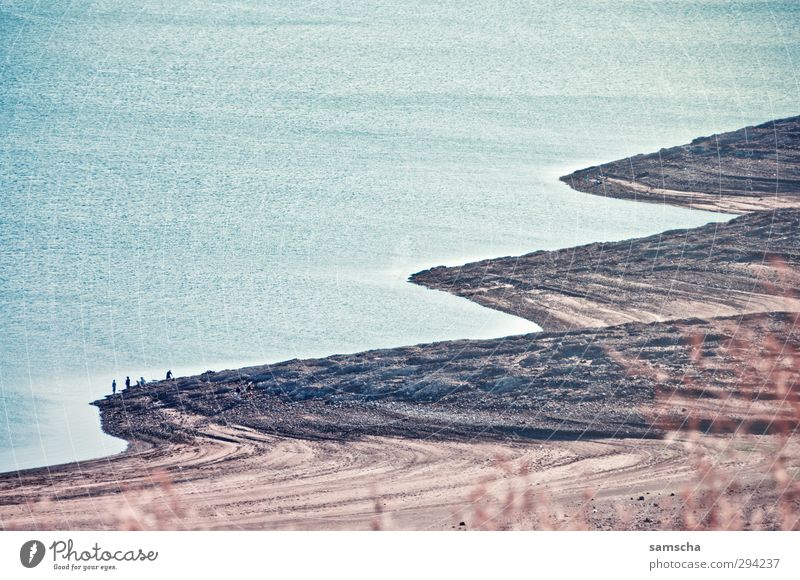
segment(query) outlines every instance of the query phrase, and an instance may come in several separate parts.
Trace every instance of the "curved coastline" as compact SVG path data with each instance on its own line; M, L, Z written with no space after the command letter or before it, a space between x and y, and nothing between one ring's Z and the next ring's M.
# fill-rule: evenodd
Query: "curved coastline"
M799 286L797 233L800 229L800 116L694 141L690 144L574 172L561 180L586 193L730 212L752 212L728 222L632 240L480 261L462 266L430 269L410 276L412 280L539 323L545 332L501 339L452 341L266 365L157 382L97 401L104 431L130 442L129 450L117 455L81 463L0 475L0 521L5 529L41 527L42 519L55 529L111 529L133 524L112 512L134 495L151 494L159 504L177 500L183 507L153 514L145 507L131 520L145 527L263 527L316 529L369 527L374 522L376 497L388 496L396 528L451 529L457 520L452 517L487 465L494 481L504 478L497 453L536 464L540 483L554 486L567 501L574 501L578 488L568 480L580 473L595 473L596 484L610 490L596 516L609 522L616 501L629 494L631 486L666 493L657 476L668 479L671 490L688 474L686 457L676 450L659 458L659 433L646 418L656 381L629 377L612 352L641 352L678 375L687 362L680 345L686 328L717 337L719 325L734 321L746 328L770 328L777 333L790 333L796 321L784 312L800 312L800 298L765 289L764 282L780 275ZM59 504L35 508L27 506L41 496ZM743 471L756 477L762 467L755 461ZM687 159L695 162L695 178L686 179ZM402 476L391 460L395 455L409 473ZM715 158L722 177L711 183ZM775 195L765 195L774 172ZM349 487L334 483L339 472ZM768 154L770 144L776 151L774 163ZM637 526L650 529L643 515ZM260 492L245 484L257 480Z

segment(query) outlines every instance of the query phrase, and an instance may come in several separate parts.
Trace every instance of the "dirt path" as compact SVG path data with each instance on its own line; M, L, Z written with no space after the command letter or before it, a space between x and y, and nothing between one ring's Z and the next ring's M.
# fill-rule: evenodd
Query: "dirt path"
M171 445L87 463L80 468L56 468L49 479L36 473L24 474L14 484L6 479L0 486L0 521L5 529L323 529L386 529L443 530L505 527L526 529L536 525L534 514L541 510L548 526L567 528L588 524L601 528L618 526L620 517L628 517L627 527L651 527L644 519L667 519L670 493L676 494L695 477L682 444L651 440L619 440L509 444L440 442L378 437L348 443L292 440L260 435L248 429L215 427L194 445ZM745 461L737 460L737 477L755 482L763 472L763 457L753 453ZM586 492L596 493L595 499L586 499Z

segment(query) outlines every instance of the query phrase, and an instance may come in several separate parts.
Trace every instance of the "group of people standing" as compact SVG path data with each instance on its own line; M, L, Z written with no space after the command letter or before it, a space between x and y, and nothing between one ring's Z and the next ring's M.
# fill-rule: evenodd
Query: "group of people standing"
M117 384L116 379L112 379L112 395L115 395L117 390ZM125 385L126 389L131 388L131 380L129 376L126 376ZM136 384L138 386L144 386L146 383L144 377L140 377ZM168 370L166 374L166 380L173 380L173 374L171 370Z

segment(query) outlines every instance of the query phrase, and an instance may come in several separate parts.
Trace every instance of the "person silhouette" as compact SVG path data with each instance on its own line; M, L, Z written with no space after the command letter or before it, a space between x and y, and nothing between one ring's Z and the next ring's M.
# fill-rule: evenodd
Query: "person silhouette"
M166 380L171 380L173 377L172 371L170 370L168 370L166 376Z
M125 380L126 389L129 389L131 384L131 381L129 376L126 376L126 382Z
M114 378L112 381L112 394L113 396L116 392L117 386L116 380Z

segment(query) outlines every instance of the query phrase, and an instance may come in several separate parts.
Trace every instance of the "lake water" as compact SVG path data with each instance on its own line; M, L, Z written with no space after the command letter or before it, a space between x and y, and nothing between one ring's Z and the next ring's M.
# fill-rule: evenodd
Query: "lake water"
M161 378L169 367L177 374L443 339L493 337L536 330L535 325L405 281L409 274L429 266L643 235L725 219L718 214L603 199L572 192L556 178L582 166L688 141L696 136L797 113L800 3L742 1L532 2L230 1L0 1L0 471L70 461L119 452L125 443L100 433L97 411L86 403L109 392L111 379Z

